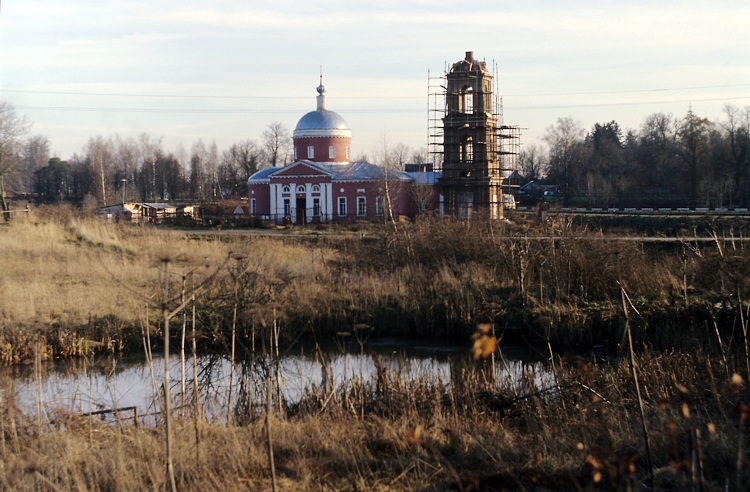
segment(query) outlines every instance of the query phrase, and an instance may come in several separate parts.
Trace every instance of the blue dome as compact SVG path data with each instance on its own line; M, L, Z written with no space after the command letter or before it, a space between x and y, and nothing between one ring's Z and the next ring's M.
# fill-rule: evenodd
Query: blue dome
M343 118L338 113L324 109L312 111L304 115L299 121L294 132L310 130L349 130L348 126Z
M317 109L306 114L300 119L293 133L293 138L330 137L338 137L351 138L351 132L343 118L335 112L327 110L326 105L326 89L322 82L322 75L321 78L321 83L317 88Z

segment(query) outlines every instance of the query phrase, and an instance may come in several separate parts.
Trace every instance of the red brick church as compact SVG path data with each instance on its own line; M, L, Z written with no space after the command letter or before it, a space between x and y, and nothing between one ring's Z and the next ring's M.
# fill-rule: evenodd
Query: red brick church
M250 215L278 223L295 224L341 222L357 220L373 220L390 216L414 216L420 209L413 188L431 180L429 186L432 191L436 177L423 173L409 173L388 169L366 162L350 162L352 134L345 121L339 114L326 108L326 89L322 83L317 87L317 109L302 116L293 133L294 162L286 166L263 169L250 177L248 183ZM428 208L434 208L437 203L437 192L434 198Z

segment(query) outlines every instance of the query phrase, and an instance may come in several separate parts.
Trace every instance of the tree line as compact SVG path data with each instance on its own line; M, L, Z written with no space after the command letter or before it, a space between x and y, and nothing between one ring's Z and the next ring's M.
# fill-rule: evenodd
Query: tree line
M31 123L16 114L11 104L3 102L0 106L0 183L3 200L3 210L7 209L6 191L16 195L33 194L39 202L58 202L89 203L94 206L110 205L126 201L189 201L202 202L215 201L227 196L245 196L247 192L247 180L255 172L266 167L282 166L292 161L292 143L290 131L281 123L275 122L268 125L258 141L249 139L233 143L228 149L220 151L215 142L195 141L189 151L180 146L176 152L166 151L161 140L144 133L136 137L124 138L118 135L112 137L92 136L81 150L66 160L51 156L50 141L44 135L28 135Z
M531 180L556 186L565 205L622 206L750 207L750 106L742 108L726 104L721 121L713 122L690 110L681 119L665 113L654 113L645 118L639 129L624 132L616 121L597 123L588 132L579 121L563 116L549 127L540 141L525 145L518 158L521 183ZM263 168L288 164L293 157L291 133L282 123L270 123L258 140L242 140L221 151L214 142L195 141L189 151L181 146L174 152L165 150L161 140L145 133L131 138L95 136L90 138L80 151L67 160L51 156L50 141L44 135L28 135L31 123L17 115L11 103L0 102L0 194L3 211L8 210L6 190L17 194L32 194L41 202L88 202L97 206L115 204L123 200L142 201L214 201L227 196L245 196L248 176ZM405 162L426 159L425 149L413 150L403 144L388 146L384 138L383 149L376 149L377 159L385 167L402 169ZM354 160L368 160L363 153Z
M655 113L646 117L638 130L623 131L617 122L596 123L588 133L582 125L571 118L559 118L555 124L548 127L540 142L527 145L519 156L519 167L524 179L556 185L564 205L614 206L750 207L750 106L741 108L728 104L723 107L723 118L717 122L698 116L691 108L682 119L663 113Z

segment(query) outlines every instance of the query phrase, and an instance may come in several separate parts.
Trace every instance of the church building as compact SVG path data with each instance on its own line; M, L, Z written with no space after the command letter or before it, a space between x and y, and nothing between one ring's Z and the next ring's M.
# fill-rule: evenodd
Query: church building
M342 222L404 216L409 217L432 211L467 219L477 212L490 219L503 219L505 195L504 178L512 173L518 153L520 132L518 127L503 125L500 99L494 90L493 75L485 62L476 60L470 50L461 61L454 63L439 86L443 92L445 107L434 112L443 116L434 120L439 127L429 131L443 138L432 155L440 155L441 170L433 170L433 164L417 163L414 172L391 170L366 162L351 162L352 132L339 114L327 109L326 90L321 81L317 89L317 108L301 117L293 133L294 162L286 166L262 169L248 179L249 207L251 216L276 223L296 224Z
M411 192L412 183L416 180L405 172L387 169L367 162L350 162L352 134L344 119L337 113L327 109L326 91L321 81L317 89L317 108L303 116L297 124L293 133L294 162L286 166L264 169L252 175L248 180L249 208L251 216L278 223L296 224L342 222L358 220L373 220L387 216L391 210L394 216L413 216L418 208Z

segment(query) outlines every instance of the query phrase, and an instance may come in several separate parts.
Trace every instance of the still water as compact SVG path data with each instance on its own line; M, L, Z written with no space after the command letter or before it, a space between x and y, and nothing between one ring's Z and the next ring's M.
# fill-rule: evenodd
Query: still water
M324 387L326 371L336 388L340 388L357 381L368 383L375 381L377 370L371 354L377 354L382 366L402 381L423 380L442 385L461 384L459 375L477 367L477 363L471 360L468 347L413 341L382 339L363 344L339 341L321 350L313 346L300 345L281 352L277 364L259 354L236 362L233 371L228 356L224 354L199 355L195 360L200 404L206 417L225 421L228 407L230 372L232 381L231 404L235 405L243 396L255 406L261 406L265 398L265 382L269 365L273 379L278 382L280 396L287 402L298 402L306 392ZM164 374L164 358L154 352L152 365L142 356L101 357L44 363L39 368L32 365L4 368L0 372L5 383L0 390L3 400L10 401L14 398L21 410L29 416L41 411L43 420L52 421L60 411L82 414L116 408L135 407L142 419L157 414L161 406L159 400ZM488 360L482 363L485 371L494 369L494 384L509 392L522 393L530 387L541 390L552 387L555 383L542 355L511 348L504 348L495 356L494 367ZM179 353L170 356L170 392L174 407L193 404L193 358L185 357L184 384L183 388L183 366Z

